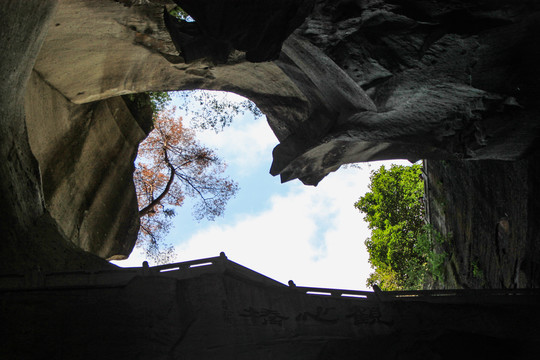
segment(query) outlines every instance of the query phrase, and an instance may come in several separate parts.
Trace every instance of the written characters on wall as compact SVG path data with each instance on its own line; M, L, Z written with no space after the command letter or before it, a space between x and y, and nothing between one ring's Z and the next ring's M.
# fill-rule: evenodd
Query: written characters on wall
M248 319L252 325L275 326L279 326L290 325L294 322L299 323L306 323L310 322L329 325L338 323L344 321L356 326L376 324L377 323L389 323L382 320L382 315L378 306L351 306L340 311L334 307L330 307L318 306L312 309L308 309L293 314L283 313L275 309L270 308L249 306L237 313L240 318ZM225 315L223 316L230 321L232 313L228 308Z

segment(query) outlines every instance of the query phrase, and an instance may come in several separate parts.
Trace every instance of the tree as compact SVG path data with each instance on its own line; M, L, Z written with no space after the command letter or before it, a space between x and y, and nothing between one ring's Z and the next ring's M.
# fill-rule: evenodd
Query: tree
M264 115L262 113L255 103L247 99L240 99L237 95L221 91L197 90L177 92L179 108L188 113L191 120L195 127L205 130L211 129L218 132L230 125L234 117L250 113L256 120Z
M175 6L175 7L170 10L169 9L169 14L175 17L179 20L183 20L192 21L192 20L188 14L179 6Z
M145 248L147 255L157 262L168 262L172 256L172 246L162 244L162 240L170 227L171 219L174 215L174 207L182 205L186 196L198 199L193 212L195 218L199 220L206 218L211 220L222 214L229 199L234 196L238 188L236 183L222 175L226 167L213 151L203 146L196 140L194 131L184 126L181 117L174 117L175 108L162 110L154 116L154 129L139 146L138 157L134 177L139 206L140 228L137 246Z
M411 166L404 166L392 165L388 171L384 166L371 173L369 191L355 203L355 207L366 214L364 218L371 230L371 237L365 241L368 250L370 262L375 271L368 279L368 285L378 284L384 290L412 289L420 287L418 274L422 272L425 267L427 254L425 246L419 246L418 239L426 234L426 229L424 225L424 206L422 201L424 194L423 182L421 178L421 166L416 164Z
M149 92L147 93L149 97L150 105L153 112L153 114L157 114L165 110L165 109L172 99L170 93L168 92L159 91L157 92Z

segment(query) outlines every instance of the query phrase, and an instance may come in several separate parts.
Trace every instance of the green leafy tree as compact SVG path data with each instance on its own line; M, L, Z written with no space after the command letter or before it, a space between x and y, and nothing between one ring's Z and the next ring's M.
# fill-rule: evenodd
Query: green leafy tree
M250 114L255 119L261 118L263 114L254 102L231 93L223 91L199 90L187 90L187 91L157 92L147 92L149 98L143 97L136 97L136 95L127 95L131 101L137 101L139 109L146 105L146 101L149 101L153 113L157 114L165 110L174 97L179 110L184 112L194 128L204 130L212 130L217 133L229 126L236 117L246 114Z
M148 92L148 93L150 100L150 104L154 115L164 111L171 101L172 100L171 96L169 92Z
M421 166L416 164L411 166L404 166L392 165L389 170L383 166L372 174L370 180L369 191L355 203L355 207L365 214L365 218L371 231L371 237L365 241L368 250L370 262L375 271L368 279L368 286L376 284L385 290L415 289L421 286L420 282L422 278L420 275L425 267L426 259L425 249L419 249L417 239L426 232L424 225L424 207L423 202L424 190L421 178Z

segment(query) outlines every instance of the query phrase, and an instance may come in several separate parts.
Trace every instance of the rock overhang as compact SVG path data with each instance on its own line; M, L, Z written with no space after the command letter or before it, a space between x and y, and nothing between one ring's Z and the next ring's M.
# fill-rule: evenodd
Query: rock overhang
M516 3L508 1L495 5L485 0L465 6L465 2L445 3L409 2L317 1L311 9L310 1L294 1L306 19L301 23L296 17L289 22L299 27L280 32L279 57L271 61L251 62L246 54L265 43L249 48L230 40L228 46L232 48L224 64L206 56L186 64L182 54L178 54L163 18L163 5L168 1L75 1L61 1L56 8L33 68L35 73L47 84L70 102L81 106L127 94L152 90L209 89L232 91L252 99L267 116L268 123L281 143L275 148L271 173L287 181L297 178L313 186L343 163L396 158L421 159L491 159L514 160L524 156L535 147L539 131L537 98L539 73L536 64L540 56L537 45L539 10L534 1ZM50 188L49 179L43 178L44 188ZM256 16L248 17L245 22L261 20ZM245 29L261 29L260 24L255 24ZM272 60L275 55L251 60ZM203 29L209 37L214 34Z

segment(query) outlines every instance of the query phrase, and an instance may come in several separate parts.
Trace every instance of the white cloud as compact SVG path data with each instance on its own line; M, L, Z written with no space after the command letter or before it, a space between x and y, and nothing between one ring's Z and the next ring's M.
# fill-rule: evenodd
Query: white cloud
M197 137L200 142L212 149L216 150L217 154L231 166L235 166L237 174L243 176L248 174L264 162L268 167L273 157L271 157L272 149L278 142L267 122L265 116L255 120L254 116L249 110L245 110L245 114L234 116L231 125L226 127L218 133L213 130L197 130ZM211 97L219 100L222 99L226 103L241 103L247 99L234 93L220 91L208 91ZM183 116L188 126L193 127L189 112L178 110L177 114ZM193 101L196 97L191 97L192 101L190 107L196 108L200 108L198 101ZM173 104L180 105L181 100L173 100Z
M367 191L370 168L365 165L362 170L354 169L346 169L330 175L316 188L295 184L287 196L272 196L271 201L272 205L269 210L253 215L244 215L242 219L232 224L224 226L213 225L197 233L177 248L182 261L215 256L224 250L230 259L272 278L285 283L291 279L299 286L323 287L357 289L365 289L366 279L371 271L364 241L370 234L361 214L353 206L354 202ZM377 164L372 167L377 168L381 164Z
M220 157L226 161L231 166L235 166L240 171L240 175L244 175L261 164L261 159L268 163L271 163L271 153L273 148L278 142L267 123L264 117L262 119L254 120L246 119L238 120L239 124L225 128L222 132L216 134L215 132L211 130L198 132L198 138L202 143L211 148L216 150Z

